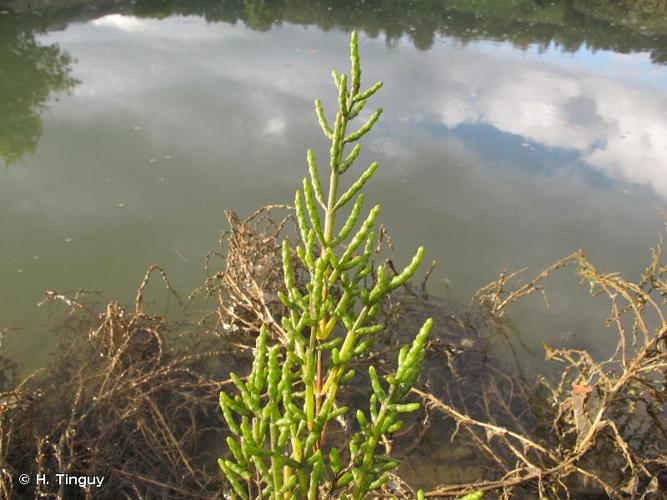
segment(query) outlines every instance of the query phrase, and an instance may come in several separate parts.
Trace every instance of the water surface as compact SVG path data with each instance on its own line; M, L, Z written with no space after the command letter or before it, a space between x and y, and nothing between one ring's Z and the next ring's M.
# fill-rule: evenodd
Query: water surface
M421 2L394 1L352 2L341 8L336 2L91 2L29 12L16 0L0 16L0 159L6 165L0 168L0 327L16 328L4 341L25 367L37 366L50 345L45 339L46 312L35 307L44 290L96 289L128 303L148 264L161 264L183 295L203 280L202 257L215 245L228 207L245 216L262 204L289 202L305 171L305 148L312 147L323 160L327 150L312 111L313 97L321 96L328 110L335 104L330 69L347 70L349 30L358 28L365 82L386 81L374 104L386 111L366 141L359 163L379 162L381 167L369 189L369 201L383 204L382 218L396 242L394 261L403 262L420 243L439 264L432 282L434 292L462 301L504 269L527 268L533 273L580 247L604 270L638 276L662 227L667 185L667 25L657 13L623 15L603 2ZM517 309L515 318L525 339L534 347L557 338L563 330L580 332L603 344L604 331L593 327L603 320L601 304L587 302L575 279L556 278L548 311L537 300Z

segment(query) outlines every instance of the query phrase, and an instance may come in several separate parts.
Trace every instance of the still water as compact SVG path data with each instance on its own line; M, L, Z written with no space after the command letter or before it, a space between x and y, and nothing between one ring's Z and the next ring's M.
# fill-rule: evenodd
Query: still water
M305 149L311 146L322 159L327 152L312 110L312 99L319 96L329 108L335 103L330 69L347 70L349 29L358 29L365 83L386 82L374 103L386 111L365 144L360 163L378 160L380 168L369 188L370 201L383 204L383 220L395 241L394 261L403 262L420 243L428 248L427 258L439 261L431 283L434 292L462 303L504 269L528 268L527 277L579 247L603 270L638 276L664 223L660 212L667 204L667 13L640 13L631 18L603 3L518 1L450 2L369 1L365 2L270 1L166 2L49 2L50 8L30 13L20 0L12 0L0 14L0 165L0 328L11 328L4 345L25 369L40 365L50 344L46 332L50 312L36 308L44 290L94 289L129 303L148 264L163 265L176 288L184 294L203 280L202 257L215 246L228 207L245 216L262 204L289 202L305 171ZM595 344L604 344L604 307L588 300L574 278L553 279L548 310L537 299L516 309L514 318L529 347L557 340L563 331L574 332Z

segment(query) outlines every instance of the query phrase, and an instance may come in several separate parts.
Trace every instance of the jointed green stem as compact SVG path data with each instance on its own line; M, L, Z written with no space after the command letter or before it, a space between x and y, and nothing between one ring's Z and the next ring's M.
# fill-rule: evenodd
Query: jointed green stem
M252 372L247 383L231 375L240 394L233 398L223 393L220 401L224 417L234 436L228 440L236 461L219 460L221 469L236 493L244 499L256 492L273 500L318 499L321 490L332 496L345 490L358 500L386 480L387 461L378 468L375 451L383 433L396 430L395 413L414 411L413 405L398 405L416 379L430 322L417 336L409 352L406 347L399 358L399 367L392 377L387 377L389 387L386 393L374 370L369 371L375 395L371 399L371 426L361 410L356 413L363 430L349 442L351 463L341 470L337 448L328 465L322 451L329 421L346 413L349 409L335 405L339 389L354 373L349 364L369 347L373 335L384 328L381 324L371 324L386 296L407 281L414 273L423 255L421 248L409 265L398 275L390 279L382 266L378 269L375 286L368 291L364 286L370 274L374 224L379 212L379 205L372 208L364 221L358 225L363 203L362 188L378 168L375 162L339 196L340 178L360 154L358 143L345 158L345 146L358 140L370 130L382 112L378 110L355 132L347 134L348 123L360 113L367 101L383 84L379 83L360 94L360 71L356 33L351 40L352 71L349 88L347 76L333 72L338 92L338 110L333 128L329 126L319 99L315 102L316 114L324 134L331 141L329 186L325 201L314 153L309 149L307 156L310 178L304 179L303 188L295 197L296 212L302 244L295 251L310 275L306 294L298 287L289 242L283 241L282 258L287 293L278 293L288 312L282 319L288 339L286 345L273 347L267 354L267 329L263 327L258 338ZM339 232L335 235L336 213L355 198L353 208ZM340 321L345 327L344 334L339 336L334 329ZM342 292L335 304L333 297L338 291ZM320 247L319 256L315 257L317 241ZM241 484L241 478L247 482L247 490Z
M389 408L394 398L395 386L391 386L386 398L382 403L371 432L371 435L367 441L362 462L352 495L354 500L362 499L366 493L366 484L367 478L373 464L373 459L375 455L375 450L381 436Z

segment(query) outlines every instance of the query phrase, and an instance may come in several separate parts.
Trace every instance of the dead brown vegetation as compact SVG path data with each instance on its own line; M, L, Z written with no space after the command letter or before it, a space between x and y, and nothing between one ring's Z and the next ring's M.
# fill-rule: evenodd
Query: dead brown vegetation
M512 286L517 276L507 274L480 290L469 308L455 309L425 295L426 287L410 287L384 312L388 328L364 362L384 363L400 344L402 332L427 314L437 319L420 386L413 394L425 402L422 414L384 445L415 462L425 444L467 450L468 475L456 482L443 473L442 484L426 493L431 497L453 497L479 489L505 498L537 495L554 498L596 494L617 498L657 498L665 486L667 427L665 412L667 356L665 311L667 284L660 243L647 270L636 284L617 275L600 273L579 251L561 260L527 283ZM71 295L47 291L43 307L64 307L63 320L54 328L62 343L47 369L18 381L15 365L3 358L0 369L0 490L5 498L220 498L222 482L214 460L223 446L225 431L216 398L231 369L244 373L251 359L254 334L264 322L277 343L285 337L280 326L282 307L275 293L284 286L279 256L279 239L293 231L289 206L265 207L244 220L227 211L228 230L221 236L219 248L205 257L206 281L188 300L189 320L174 324L144 311L144 295L150 276L158 274L169 291L171 287L161 268L149 268L132 307L100 302L98 295L80 291ZM560 377L554 380L507 374L490 352L490 333L506 327L508 307L523 297L543 290L545 280L554 272L572 266L594 294L608 296L612 312L607 322L617 341L615 353L607 360L594 360L587 351L547 348L547 359L559 364ZM18 473L53 475L58 472L108 476L100 491L53 485L18 485ZM390 493L410 498L414 490L398 477L389 482ZM331 439L349 430L343 421ZM362 399L365 380L360 379L359 390Z
M160 498L165 495L186 498L212 497L219 487L213 467L206 466L213 458L206 446L207 440L217 440L220 436L216 392L226 382L217 379L208 365L209 360L227 358L229 349L215 344L204 331L194 335L172 332L164 319L143 313L143 292L152 271L165 275L159 268L150 268L141 285L132 311L110 301L99 315L94 313L99 307L87 294L80 292L71 297L50 291L44 300L63 302L66 307L65 319L56 329L62 344L48 368L27 377L13 387L10 378L6 380L0 396L0 488L3 498L90 498L101 495L96 490L56 484L55 473L106 476L101 496L108 498ZM19 473L30 473L32 483L24 488L17 480ZM45 474L51 484L35 484L35 474Z
M637 283L627 281L616 273L606 274L597 270L580 250L560 260L528 282L513 288L509 284L516 275L504 276L478 291L475 300L488 310L493 321L501 326L509 306L524 297L543 290L544 281L553 273L565 267L574 267L582 282L589 285L591 296L605 295L608 299L611 311L606 323L616 340L616 349L609 359L597 361L586 351L545 347L546 360L559 363L560 377L553 383L543 378L531 383L504 377L487 381L482 401L483 417L473 418L468 408L456 406L421 390L414 390L430 408L452 419L457 426L452 438L461 433L463 439L474 443L496 466L487 479L466 484L444 484L430 491L428 497L457 496L472 490L495 491L503 498L510 498L519 491L533 490L541 497L569 498L584 491L614 498L663 498L667 471L667 327L665 312L667 292L666 267L662 262L662 241L660 241L647 268ZM533 427L525 426L526 412L533 412Z

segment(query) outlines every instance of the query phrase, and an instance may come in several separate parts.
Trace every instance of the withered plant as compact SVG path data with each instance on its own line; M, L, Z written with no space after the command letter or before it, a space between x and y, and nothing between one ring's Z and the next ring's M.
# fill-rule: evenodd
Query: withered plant
M594 359L592 354L584 350L545 347L546 360L557 363L559 376L552 384L544 376L533 382L503 375L485 382L484 395L476 409L454 404L456 397L446 401L419 389L412 389L431 409L453 420L456 426L451 440L460 434L493 464L486 478L464 484L443 484L426 494L435 497L455 497L473 489L500 492L502 499L520 496L531 490L546 498L567 498L582 492L595 492L613 498L663 498L667 479L667 280L667 267L662 261L662 240L659 241L651 261L638 282L627 281L617 273L600 273L580 250L558 261L528 282L514 287L510 285L517 275L504 275L478 291L475 298L489 313L496 326L507 326L507 310L513 303L536 292L543 292L544 281L560 268L573 267L583 283L589 285L591 297L604 296L609 300L610 314L605 323L616 338L614 353L607 359ZM526 417L532 411L532 426Z

